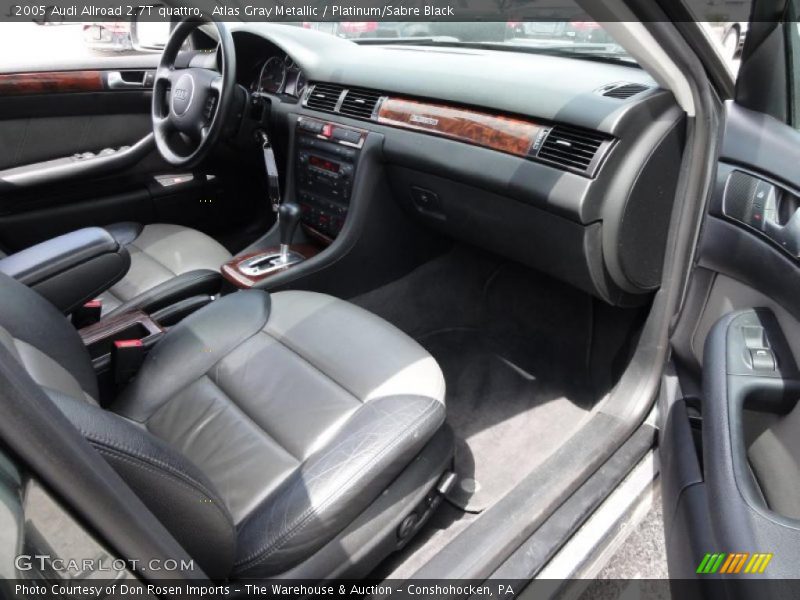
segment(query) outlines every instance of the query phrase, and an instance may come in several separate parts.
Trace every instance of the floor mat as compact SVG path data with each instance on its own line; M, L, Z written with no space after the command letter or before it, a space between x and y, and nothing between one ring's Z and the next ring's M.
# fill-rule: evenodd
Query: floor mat
M350 300L387 320L418 341L438 360L446 379L447 420L457 436L455 467L459 478L440 509L410 545L382 565L381 575L407 578L439 552L445 551L448 544L562 445L589 417L595 403L611 388L627 361L641 309L625 310L607 306L576 289L547 276L476 249L457 245L452 251L426 263L405 277Z
M481 512L510 490L578 428L591 407L592 394L580 386L552 380L547 358L524 350L524 339L514 340L504 336L491 336L480 330L452 330L432 334L419 340L442 366L447 384L447 418L456 435L456 454L455 463L458 479L447 498L459 508L471 512Z
M590 409L598 391L591 381L590 362L594 313L590 296L545 275L463 247L428 263L406 277L352 300L391 322L419 341L440 362L447 384L447 418L457 436L456 467L459 478L448 498L464 511L480 512L504 495L574 432Z

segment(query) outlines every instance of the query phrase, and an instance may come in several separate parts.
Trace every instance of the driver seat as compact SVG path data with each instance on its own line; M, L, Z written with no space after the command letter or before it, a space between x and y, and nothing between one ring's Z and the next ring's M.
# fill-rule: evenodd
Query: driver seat
M152 224L144 225L133 222L122 222L104 227L120 245L125 247L130 255L130 268L124 277L107 291L99 296L103 304L103 316L138 309L152 312L183 299L198 295L213 295L219 292L222 281L219 267L232 258L231 253L209 236L191 228L169 224Z

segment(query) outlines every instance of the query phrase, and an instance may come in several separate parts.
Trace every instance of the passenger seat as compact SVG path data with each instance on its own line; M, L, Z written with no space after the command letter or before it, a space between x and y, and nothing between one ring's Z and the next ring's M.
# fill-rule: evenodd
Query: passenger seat
M171 328L149 354L136 378L114 398L107 410L99 405L98 381L80 336L57 309L34 291L0 273L0 360L15 359L211 578L286 577L309 579L365 576L379 561L411 539L439 503L452 464L453 440L444 424L444 378L435 360L412 339L378 317L342 300L311 292L241 291L219 299Z

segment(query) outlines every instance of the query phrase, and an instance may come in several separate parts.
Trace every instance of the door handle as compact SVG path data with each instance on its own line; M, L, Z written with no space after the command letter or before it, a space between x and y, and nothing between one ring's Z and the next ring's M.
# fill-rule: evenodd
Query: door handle
M127 75L140 77L140 79L130 80L132 79L126 79L122 72L118 71L111 71L107 73L107 87L112 90L137 89L142 89L145 87L144 83L146 76L144 72L128 72Z
M765 221L763 230L764 234L778 244L784 250L796 258L800 258L800 210L796 210L789 219L789 221L782 225L774 221L770 220Z

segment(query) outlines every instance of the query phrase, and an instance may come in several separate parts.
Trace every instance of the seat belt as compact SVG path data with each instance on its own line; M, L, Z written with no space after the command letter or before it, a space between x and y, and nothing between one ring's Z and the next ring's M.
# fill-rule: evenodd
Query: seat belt
M268 194L273 212L277 213L279 205L281 204L281 197L279 175L274 152L266 132L260 130L259 134L262 140L262 148L268 181Z

